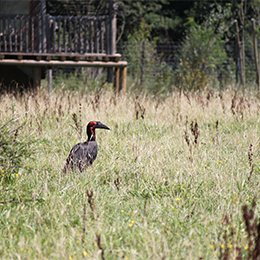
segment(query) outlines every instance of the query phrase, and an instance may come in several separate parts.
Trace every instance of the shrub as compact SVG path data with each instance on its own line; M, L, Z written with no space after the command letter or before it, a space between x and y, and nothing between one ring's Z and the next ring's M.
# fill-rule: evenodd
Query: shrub
M178 73L179 77L177 78L183 88L190 90L198 90L203 89L212 81L217 77L216 71L227 70L225 63L226 64L230 64L230 62L226 52L224 49L224 45L225 41L223 39L225 34L228 30L229 26L227 26L225 22L230 16L229 9L222 10L222 8L218 6L217 11L212 11L201 25L197 24L192 17L188 23L190 28L186 33L186 37L182 44L181 53L178 55L179 65Z
M33 155L33 150L31 146L32 141L24 139L18 135L19 130L24 126L21 125L12 130L14 126L14 119L0 125L0 162L1 180L2 184L6 184L11 183L18 177L19 173L22 169L29 169L24 162Z

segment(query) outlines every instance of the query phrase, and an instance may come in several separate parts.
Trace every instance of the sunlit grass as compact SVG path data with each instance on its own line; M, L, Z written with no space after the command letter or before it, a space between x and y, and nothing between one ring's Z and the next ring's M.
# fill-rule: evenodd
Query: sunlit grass
M14 128L26 123L18 132L18 138L37 141L32 144L34 149L33 159L24 159L24 164L34 169L30 173L22 170L15 176L14 183L7 185L1 184L0 225L1 229L0 244L0 255L2 259L102 259L102 250L104 259L201 259L219 259L220 248L225 248L224 230L234 229L233 237L229 235L227 246L235 256L237 246L242 247L242 254L246 256L248 249L248 241L242 214L242 205L250 205L259 192L259 100L252 94L237 95L234 115L230 107L235 94L229 89L222 93L222 100L216 91L208 98L208 92L183 95L172 93L165 98L128 95L124 97L115 98L109 91L104 91L99 97L94 93L85 95L74 92L54 92L51 97L43 90L37 95L26 95L16 98L7 95L0 98L0 116L2 123L12 119ZM99 145L98 157L92 166L82 174L74 173L63 175L62 169L71 148L77 143L86 139L85 128L90 120L98 120L110 127L110 131L97 130L97 141ZM253 145L253 161L254 167L251 182L247 181L251 170L248 155L250 143ZM191 121L197 121L199 130L198 143L194 144L194 136L190 129ZM73 113L77 114L83 128L81 140L72 119ZM89 207L87 191L93 191L94 211ZM136 116L138 109L137 102L145 110L144 119ZM6 174L4 166L0 165L1 175ZM100 235L100 246L96 241ZM228 215L229 223L224 219ZM185 138L185 131L190 144ZM87 209L84 214L84 203Z

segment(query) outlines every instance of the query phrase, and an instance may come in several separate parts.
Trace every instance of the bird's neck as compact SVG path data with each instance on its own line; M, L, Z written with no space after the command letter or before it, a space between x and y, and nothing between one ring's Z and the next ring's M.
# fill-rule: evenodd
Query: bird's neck
M95 132L93 133L92 131L90 135L88 135L88 141L95 141Z

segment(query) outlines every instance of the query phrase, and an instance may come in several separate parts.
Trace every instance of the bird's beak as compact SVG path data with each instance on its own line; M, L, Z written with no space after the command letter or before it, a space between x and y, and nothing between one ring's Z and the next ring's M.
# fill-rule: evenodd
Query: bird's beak
M110 128L103 124L104 123L98 122L98 123L95 127L96 130L97 128L110 130Z

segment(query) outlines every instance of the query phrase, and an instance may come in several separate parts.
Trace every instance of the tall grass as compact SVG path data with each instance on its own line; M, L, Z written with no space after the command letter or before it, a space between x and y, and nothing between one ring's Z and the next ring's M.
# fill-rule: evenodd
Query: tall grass
M243 205L249 207L255 198L254 212L257 220L259 216L259 132L260 128L259 115L260 110L259 101L252 93L236 94L231 90L220 92L201 92L190 94L170 93L164 98L130 94L125 97L115 97L109 90L89 93L56 90L51 97L43 89L36 94L25 94L16 98L7 94L1 97L0 106L1 125L11 119L14 129L23 125L16 137L31 145L32 157L23 157L23 167L19 170L12 183L1 182L0 195L0 255L1 259L194 259L224 259L224 251L232 260L239 256L247 259L254 246L250 244L242 209ZM76 172L64 175L62 171L66 159L72 146L78 142L86 140L85 127L90 120L100 120L112 129L108 131L97 130L97 141L99 145L98 157L92 166L82 174ZM6 165L2 164L0 169L2 176L6 173Z

